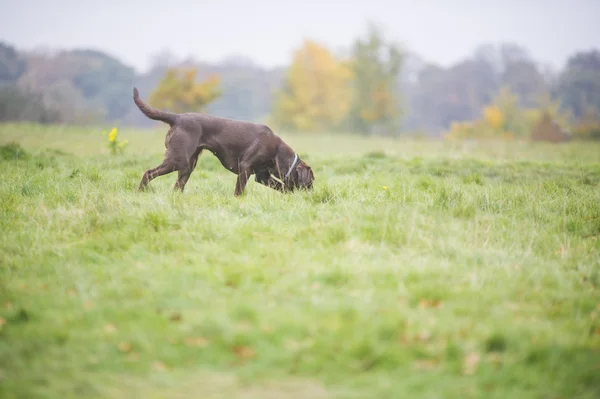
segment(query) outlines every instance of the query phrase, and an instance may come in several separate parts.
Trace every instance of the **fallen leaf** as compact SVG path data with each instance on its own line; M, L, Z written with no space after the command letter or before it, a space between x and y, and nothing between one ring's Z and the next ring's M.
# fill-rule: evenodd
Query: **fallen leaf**
M301 349L302 346L300 342L293 340L287 340L284 345L286 350L292 351L296 351L300 349Z
M269 333L273 332L273 328L270 326L264 326L260 329L264 332Z
M502 363L502 357L501 353L495 352L490 352L487 357L489 362L494 364L498 364Z
M75 296L76 293L74 289L68 289L67 292L68 295L71 296Z
M560 247L559 249L555 251L555 254L560 254L562 258L563 257L564 257L567 252L567 249L564 247Z
M538 340L538 337L534 336L531 338L531 342L532 344L536 344Z
M240 358L245 359L250 358L255 356L255 351L251 348L244 346L238 346L233 348L234 351Z
M158 371L164 371L168 368L167 367L163 362L159 361L155 361L153 364L153 368Z
M210 342L209 340L203 337L189 337L184 340L184 341L186 345L194 347L198 347L203 348L208 346Z
M474 374L477 368L480 361L480 355L477 353L469 353L465 358L463 364L463 373L467 375L471 375Z
M461 338L465 338L469 336L470 336L471 331L466 329L462 329L458 331L458 333Z
M425 342L429 341L429 340L431 337L431 333L430 333L426 331L421 331L417 336L420 341Z
M132 346L130 343L126 342L123 342L119 343L118 347L121 352L126 353L130 352L132 348Z
M423 359L413 362L413 367L417 369L418 370L432 370L436 368L439 362L438 360L430 359Z
M117 328L114 324L110 323L109 323L104 326L104 331L109 334L113 334L117 332Z
M439 300L435 299L431 300L422 299L419 303L418 307L422 309L427 308L435 308L439 309L443 306L443 302Z
M6 324L6 320L4 318L0 317L0 328Z
M181 313L174 313L170 315L170 320L173 321L177 322L182 320L182 316Z
M401 345L406 345L410 344L410 340L411 341L407 334L403 333L404 334L400 334L398 340Z
M251 330L252 329L252 325L249 322L245 321L241 321L243 322L239 322L236 326L236 330L242 332L246 332Z

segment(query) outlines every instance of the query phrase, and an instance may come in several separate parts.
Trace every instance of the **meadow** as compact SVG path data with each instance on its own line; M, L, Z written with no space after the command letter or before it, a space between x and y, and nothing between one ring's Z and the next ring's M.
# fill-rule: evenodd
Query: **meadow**
M155 179L147 192L136 192L143 171L161 163L166 129L143 130L121 129L118 136L130 141L123 155L111 156L100 129L4 123L0 129L0 398L199 398L206 399L245 398L600 398L600 143L541 144L512 142L452 143L438 141L377 139L343 135L282 135L315 170L315 190L284 195L250 181L242 198L233 198L235 176L223 169L212 153L203 154L183 193L173 193L175 173Z

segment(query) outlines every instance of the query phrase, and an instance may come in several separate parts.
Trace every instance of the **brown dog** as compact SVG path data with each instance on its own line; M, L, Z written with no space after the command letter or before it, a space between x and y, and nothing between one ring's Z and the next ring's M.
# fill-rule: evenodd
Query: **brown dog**
M243 193L249 177L254 174L257 182L282 192L288 192L297 189L312 189L314 177L312 170L283 140L272 132L270 128L264 125L211 116L198 113L187 113L177 114L156 109L148 105L140 98L138 90L134 86L133 99L138 108L150 119L162 121L170 125L165 141L166 151L162 164L145 172L138 190L143 190L152 179L178 170L178 178L174 188L182 191L197 163L198 156L205 149L211 151L226 169L238 175L234 195L239 196Z

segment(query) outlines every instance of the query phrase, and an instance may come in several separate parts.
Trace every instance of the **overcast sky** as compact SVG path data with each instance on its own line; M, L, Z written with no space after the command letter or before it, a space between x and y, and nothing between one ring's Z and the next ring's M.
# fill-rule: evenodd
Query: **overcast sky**
M41 45L56 48L93 48L109 52L141 72L148 67L153 53L167 48L179 57L192 56L198 60L216 61L233 54L244 55L266 66L284 65L290 61L292 52L304 37L315 38L334 48L348 46L354 38L364 32L368 20L381 24L386 35L418 53L430 61L448 65L469 55L478 44L515 41L526 47L535 58L558 68L573 51L600 48L600 0L340 0L203 0L0 0L0 39L22 49L32 49Z

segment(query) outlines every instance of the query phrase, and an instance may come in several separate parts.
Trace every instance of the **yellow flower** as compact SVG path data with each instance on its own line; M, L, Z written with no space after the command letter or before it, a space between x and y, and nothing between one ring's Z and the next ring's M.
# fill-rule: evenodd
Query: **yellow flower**
M383 190L387 190L387 186L383 186Z
M117 128L113 128L110 133L108 137L109 142L114 142L116 140L117 132Z

